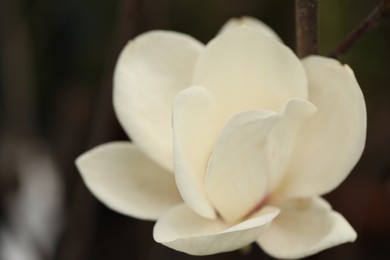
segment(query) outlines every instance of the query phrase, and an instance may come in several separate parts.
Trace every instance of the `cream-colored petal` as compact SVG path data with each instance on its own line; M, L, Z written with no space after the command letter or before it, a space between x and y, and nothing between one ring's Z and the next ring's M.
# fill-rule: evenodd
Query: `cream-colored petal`
M208 197L222 218L231 223L236 222L250 213L266 197L268 189L268 184L269 164L267 158L267 147L268 135L279 120L278 114L270 111L255 110L239 113L231 119L222 130L218 138L208 165L207 174L205 180L205 185Z
M231 30L219 35L207 45L205 50L200 56L196 64L193 79L194 85L202 85L211 92L222 106L227 118L229 118L238 112L257 108L277 111L281 111L288 100L292 98L307 98L307 80L302 64L292 51L284 45L263 33L246 26L229 29Z
M343 243L355 241L357 234L347 221L343 217L342 215L332 210L328 203L321 198L299 199L285 202L281 207L281 213L261 235L257 241L261 248L270 255L276 258L283 259L293 259L302 258L316 253L323 250Z
M191 87L180 92L174 101L173 109L174 159L174 165L176 182L180 192L184 200L191 209L200 215L207 218L215 218L216 214L212 206L209 202L204 187L204 177L206 173L207 163L211 154L216 138L221 127L221 123L219 119L218 109L214 99L207 90L201 87Z
M340 184L347 176L359 159L364 148L366 135L366 109L364 100L361 90L351 69L335 60L322 57L313 56L302 60L309 79L309 99L318 109L317 113L307 121L303 127L296 145L291 163L288 167L288 172L283 184L277 193L279 197L301 197L324 194L332 190Z
M195 61L203 49L202 44L189 36L175 32L161 31L152 31L143 34L128 43L123 50L116 66L114 77L114 88L113 99L115 111L120 122L131 139L149 156L155 161L167 169L172 170L173 166L172 151L172 138L171 115L172 102L179 91L190 86Z
M153 162L140 151L138 147L128 142L111 142L96 147L80 156L76 160L76 164L86 185L93 194L108 207L120 213L141 219L154 220L161 216L163 213L182 202L180 195L176 187L173 175L168 172Z
M299 99L292 99L289 100L280 116L281 116L280 120L272 131L269 136L268 149L269 176L268 180L269 190L271 193L284 176L287 167L290 161L292 153L296 143L296 138L300 130L305 123L316 111L315 105L305 100Z
M282 42L278 35L267 25L261 21L253 17L245 16L242 17L229 19L222 27L219 33L219 34L222 33L226 32L231 29L241 26L248 26L262 33L266 34L266 35L275 39L281 42Z
M212 220L201 217L193 212L185 205L181 205L164 214L157 222L154 228L154 239L158 242L178 251L184 252L193 255L206 255L236 250L255 241L268 225L278 214L280 210L274 207L265 207L252 217L234 226L230 226L220 220Z

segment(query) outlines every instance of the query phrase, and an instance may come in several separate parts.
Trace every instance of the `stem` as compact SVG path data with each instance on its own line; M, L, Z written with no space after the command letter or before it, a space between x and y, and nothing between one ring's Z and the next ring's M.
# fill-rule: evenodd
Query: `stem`
M296 36L296 43L297 55L301 58L307 56L311 54L316 54L318 49L318 32L317 28L318 6L318 0L295 0Z
M363 36L367 32L374 28L378 27L382 18L388 17L390 14L390 0L382 0L362 22L351 32L344 38L341 42L329 55L330 57L338 59L341 55L345 54L350 47L357 42L357 40Z

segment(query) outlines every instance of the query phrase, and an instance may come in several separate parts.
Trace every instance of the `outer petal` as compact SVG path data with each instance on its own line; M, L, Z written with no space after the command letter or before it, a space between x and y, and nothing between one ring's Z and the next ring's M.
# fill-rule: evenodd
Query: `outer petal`
M173 166L172 157L172 143L171 110L173 99L179 91L191 85L191 81L194 64L204 47L199 42L188 36L176 32L152 31L139 36L134 40L129 42L123 50L117 64L114 77L114 106L119 120L127 133L142 150L155 161L167 169L172 170Z
M203 218L195 214L189 209L185 205L181 205L168 212L158 220L154 228L154 240L176 250L188 253L194 255L206 255L230 251L238 249L255 241L272 220L278 215L280 209L273 207L265 207L254 216L234 226L230 226L219 220L212 220Z
M174 206L182 202L176 187L173 176L149 159L135 146L128 142L113 142L101 145L83 154L76 159L76 164L89 190L101 201L110 208L120 213L142 219L155 220L163 213Z
M236 222L247 215L265 198L268 188L269 164L267 160L267 138L269 133L276 124L279 119L278 114L270 111L252 110L247 112L243 112L233 117L226 125L219 136L209 162L205 183L208 196L220 215L227 221L231 223Z
M288 100L295 97L307 99L307 82L305 73L301 63L292 51L284 45L263 33L246 26L241 26L219 35L207 45L205 50L199 58L194 71L194 84L206 87L221 102L227 118L241 111L258 108L277 111L281 111Z
M289 201L282 205L281 213L264 232L258 240L258 243L267 253L276 258L287 259L293 259L302 258L311 255L328 248L347 242L353 242L356 238L356 233L346 220L339 213L332 211L328 203L320 198L315 198L311 199L301 199Z
M191 87L180 92L174 101L173 110L174 151L175 156L174 161L175 174L177 185L183 198L190 208L198 214L207 218L215 218L216 214L208 199L204 189L204 177L206 173L207 164L214 144L222 123L219 119L216 103L207 90L201 87Z
M302 60L309 79L309 99L318 109L317 114L310 119L301 131L285 181L278 194L282 197L301 197L324 194L334 189L345 179L360 157L364 148L366 133L366 109L362 93L351 69L347 66L340 64L337 60L315 56Z
M223 33L226 32L231 29L236 28L240 26L248 26L265 34L272 38L281 42L282 42L278 35L267 25L261 21L253 17L244 16L237 18L233 18L229 20L224 24L219 33Z

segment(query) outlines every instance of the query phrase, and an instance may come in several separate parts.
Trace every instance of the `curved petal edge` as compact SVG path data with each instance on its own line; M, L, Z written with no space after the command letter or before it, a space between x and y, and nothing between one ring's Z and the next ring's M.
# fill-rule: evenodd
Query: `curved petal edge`
M152 220L158 219L163 213L182 202L180 195L176 187L173 175L153 162L140 151L139 148L129 142L111 142L96 147L91 150L84 153L76 159L76 165L86 185L93 195L109 208L122 214L127 215L141 219Z
M310 118L301 129L297 141L284 181L278 192L280 197L291 198L323 195L335 189L350 173L363 153L366 138L367 118L365 102L362 92L352 70L347 66L333 59L317 56L310 56L302 61L307 74L309 82L309 99L317 108L317 113Z
M328 248L348 242L352 242L356 240L357 235L355 231L342 215L332 210L329 204L323 198L308 198L306 199L298 199L285 202L281 207L281 213L263 233L257 241L260 247L271 256L281 259L294 259L306 257L317 253Z
M179 93L175 99L173 105L173 116L172 120L173 130L173 141L174 161L175 177L178 188L184 200L189 207L203 217L214 219L216 218L216 214L207 196L204 186L204 180L208 161L220 128L219 112L215 100L205 88L199 86L195 86L186 89Z
M207 255L231 251L241 248L255 241L264 230L279 213L279 209L274 207L265 207L253 217L233 226L229 226L225 223L219 220L212 220L203 218L193 212L185 205L181 205L168 212L159 219L155 225L153 234L155 241L161 243L170 248L193 255Z
M195 39L187 35L169 31L151 31L140 35L126 45L120 55L115 68L114 78L113 104L118 119L124 129L131 139L141 148L143 152L163 167L171 171L173 167L172 150L172 138L171 113L172 103L175 97L181 90L190 86L194 67L199 55L203 52L204 46Z

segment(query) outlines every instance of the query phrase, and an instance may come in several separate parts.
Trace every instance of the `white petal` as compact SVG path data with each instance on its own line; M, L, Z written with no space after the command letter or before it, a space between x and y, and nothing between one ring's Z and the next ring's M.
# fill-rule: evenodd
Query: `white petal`
M113 142L101 145L83 154L76 159L76 164L83 178L86 185L93 194L108 207L120 213L138 218L144 219L155 220L163 213L174 206L182 202L174 181L173 175L168 172L153 162L148 158L134 145L128 142Z
M191 209L200 215L209 218L216 218L215 212L208 200L203 183L208 161L211 154L212 149L221 126L216 105L214 99L210 95L207 90L201 87L191 87L180 92L174 101L173 110L174 153L174 163L176 183L184 200Z
M248 26L265 34L270 37L282 42L278 35L267 25L261 21L253 17L244 16L242 17L229 19L222 27L219 33L222 33L226 32L231 29L241 26Z
M153 31L141 35L126 45L119 58L116 66L114 78L114 105L118 119L131 139L149 156L155 161L167 169L172 170L173 166L172 155L172 142L171 109L173 100L177 93L183 89L190 86L194 64L204 47L199 42L188 36L176 32L158 31Z
M311 103L305 100L299 99L291 99L286 105L281 115L281 119L270 134L269 138L268 147L269 179L268 177L269 185L269 191L273 191L275 187L279 184L285 173L286 168L290 161L292 153L296 143L296 138L300 130L307 120L309 118L316 112L315 106Z
M193 255L206 255L230 251L238 249L255 241L272 220L278 215L280 209L273 207L265 207L254 216L234 226L229 226L221 220L212 220L203 218L197 215L184 205L181 205L163 215L157 222L154 228L154 239L158 242L163 244L173 249Z
M366 109L362 93L351 69L335 60L327 58L313 56L303 60L309 81L309 99L318 109L317 114L310 118L301 131L286 178L278 193L282 197L301 197L324 194L332 190L340 184L346 177L355 165L360 157L364 148L366 133Z
M205 185L208 197L219 213L227 222L236 222L250 213L265 198L268 188L268 180L267 141L268 133L273 129L279 118L278 114L269 111L251 110L252 111L243 112L235 116L226 124L218 138L208 165L208 169L205 181Z
M261 235L258 242L262 249L270 255L276 258L287 259L293 259L302 258L311 255L328 248L347 242L352 242L356 239L357 234L346 220L339 213L332 211L328 203L320 198L315 198L311 199L300 199L288 201L282 206L280 214Z
M293 97L307 99L307 79L302 64L291 50L284 45L263 33L246 26L241 26L230 30L218 36L207 45L205 50L199 58L194 71L194 85L201 85L208 89L222 105L228 119L237 112L256 108L281 111L288 100Z

